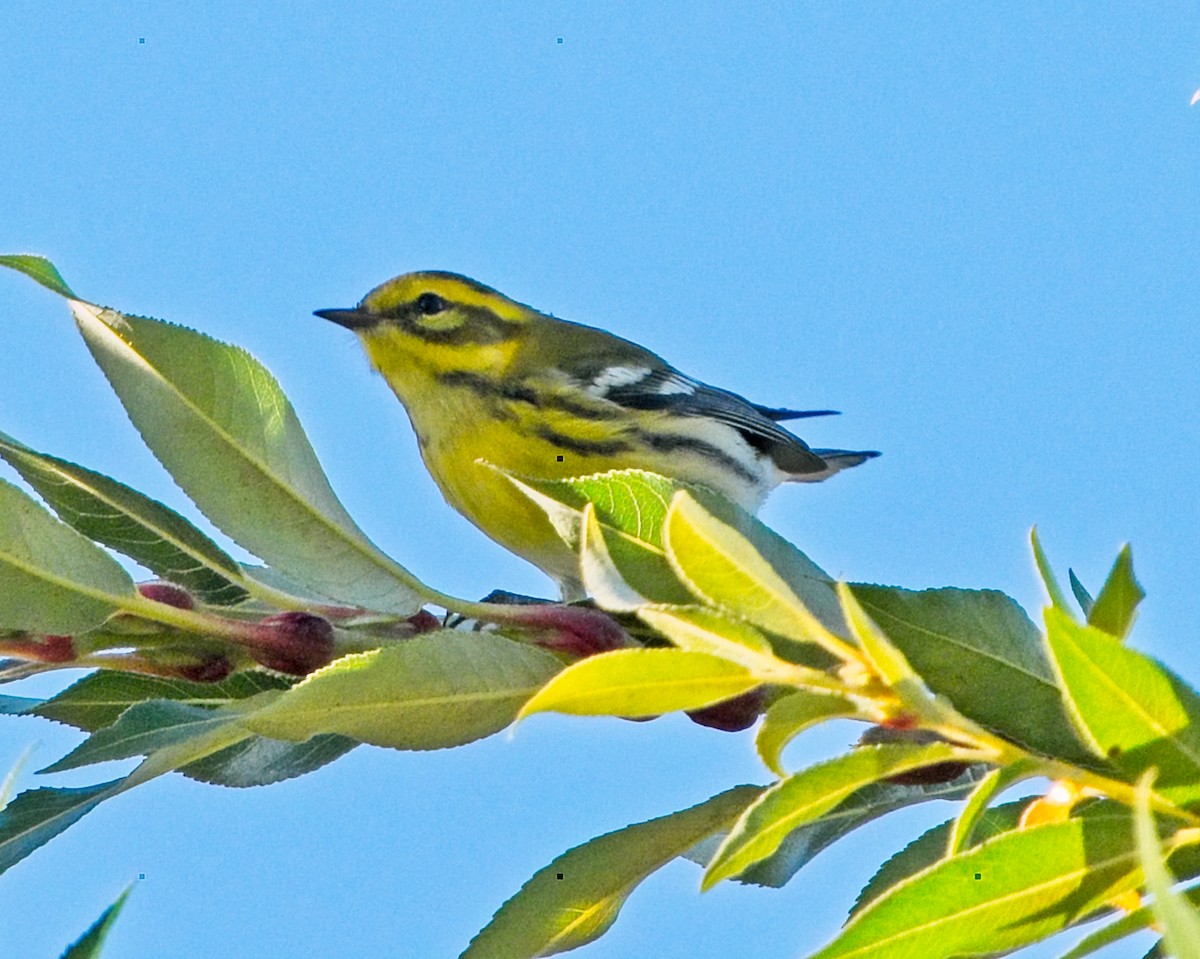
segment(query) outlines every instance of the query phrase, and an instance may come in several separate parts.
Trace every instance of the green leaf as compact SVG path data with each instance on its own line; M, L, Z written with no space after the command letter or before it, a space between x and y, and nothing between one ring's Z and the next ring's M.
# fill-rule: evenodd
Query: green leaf
M923 679L916 672L901 649L897 647L864 610L848 584L838 583L837 590L851 634L861 650L866 654L875 675L894 692L901 706L921 724L933 726L940 724L967 729L970 722L951 707L947 700L933 695Z
M920 591L853 583L853 595L934 693L945 696L961 714L989 729L1035 752L1094 767L1098 763L1075 737L1038 630L1014 600L995 590L936 589Z
M756 749L765 766L782 779L786 774L782 766L782 752L791 741L804 730L827 720L858 716L858 709L853 702L841 696L804 690L796 690L778 698L767 709L764 721L756 736Z
M733 613L758 626L797 642L817 644L839 658L843 652L841 641L830 634L823 621L793 590L788 582L748 538L735 528L723 522L685 491L680 491L672 501L664 529L668 559L686 585L703 601ZM828 581L811 579L809 593L827 606L830 599L836 607L837 600ZM826 613L826 617L841 624L841 612Z
M52 263L47 259L36 255L17 254L13 255L0 255L0 266L6 266L24 274L48 289L66 298L71 298L75 296Z
M1019 782L1039 775L1039 765L1034 759L1019 759L1006 765L988 771L973 790L959 815L953 822L946 848L948 855L954 855L971 846L974 833L986 816L988 806L992 799Z
M1049 644L1065 691L1068 708L1077 727L1098 756L1106 757L1131 783L1152 767L1160 771L1155 791L1179 806L1194 806L1200 798L1200 696L1170 670L1095 627L1082 625L1053 608L1045 610Z
M1165 865L1163 849L1159 839L1150 807L1154 775L1151 770L1140 778L1136 788L1134 825L1138 854L1146 879L1147 889L1154 895L1153 910L1161 926L1165 945L1174 959L1200 959L1200 916L1185 899L1174 890L1175 880Z
M419 609L422 584L370 542L336 498L291 405L272 375L248 353L186 328L71 301L82 336L147 445L206 516L235 541L291 577L341 601L403 616Z
M132 580L119 564L100 548L42 509L36 502L12 484L0 480L0 628L21 629L54 634L76 634L98 625L120 608L124 599L135 592Z
M732 527L790 588L825 626L836 633L845 629L830 577L798 549L748 513L717 494L641 470L624 470L563 480L545 480L508 476L512 481L544 509L564 540L573 548L579 548L580 517L587 502L592 503L614 566L629 585L652 601L673 604L689 602L678 595L677 586L670 587L670 595L662 595L664 581L676 582L676 576L666 568L664 526L672 499L682 491L723 525Z
M123 780L109 782L85 787L60 789L45 788L22 792L0 812L0 874L33 851L80 819L111 794Z
M895 774L945 761L969 759L975 757L945 742L921 746L899 745L859 747L846 754L810 767L781 781L770 788L742 815L709 864L702 885L705 890L726 878L738 875L750 866L774 853L790 832L831 810L861 787Z
M88 538L117 550L164 578L193 591L206 602L231 606L245 599L248 593L233 581L242 579L240 566L205 535L170 508L110 478L61 459L36 452L0 432L0 454L51 507L62 520Z
M651 603L686 603L691 601L691 595L678 581L660 550L649 550L619 531L604 528L598 519L593 504L586 503L581 516L583 543L580 553L580 576L586 592L603 610L632 611ZM620 557L619 564L613 556Z
M1066 613L1069 608L1065 596L1060 587L1047 557L1043 549L1035 525L1030 532L1030 538L1036 566L1052 605Z
M127 709L115 723L99 730L61 759L39 771L47 775L86 765L144 755L209 734L223 726L238 722L239 714L235 709L212 709L169 700L156 700L137 704ZM279 696L279 692L271 691L261 695L268 697ZM251 709L252 699L238 704Z
M672 494L686 485L642 470L623 470L559 480L552 480L503 474L544 510L564 541L573 548L579 548L580 519L587 504L591 503L600 526L626 539L629 543L661 558L665 555L662 528Z
M459 959L529 959L557 954L583 945L599 937L611 926L625 900L641 881L709 835L725 827L760 791L757 786L738 786L686 810L630 826L596 838L563 854L535 874L496 914L490 923L477 935Z
M1020 816L1030 800L1022 799L981 810L970 836L961 848L951 853L947 852L958 826L958 820L950 820L928 830L884 862L860 892L850 912L850 917L857 915L872 902L899 884L951 855L956 855L1017 829ZM984 785L985 780L978 783L977 790Z
M240 704L242 710L252 708L246 699L263 692L276 692L289 687L289 681L261 673L239 673L220 683L202 684L107 672L89 675L45 705L52 716L84 728L102 728L76 750L42 772L55 772L75 766L136 755L189 739L197 733L241 718L227 708ZM359 744L353 740L337 735L318 735L303 743L285 742L254 735L178 769L182 774L198 781L239 788L265 785L306 774L341 757ZM122 711L119 720L112 713Z
M52 698L39 703L35 701L28 711L32 714L92 732L113 723L131 706L151 700L175 700L195 706L220 707L265 691L288 689L292 684L291 680L262 672L240 672L216 683L195 683L182 680L139 675L110 670L99 670L84 677Z
M54 664L39 663L15 658L0 659L0 684L14 682L42 672L50 671L58 667Z
M45 701L30 697L23 697L0 695L0 714L9 715L19 715L31 713L33 709Z
M34 746L29 746L0 781L0 812L8 805L14 792L16 782L33 751Z
M1151 906L1142 906L1088 935L1059 959L1082 959L1120 940L1147 929L1156 918ZM1194 886L1180 893L1191 906L1200 906L1200 887Z
M61 959L96 959L100 956L104 943L111 928L124 905L133 887L129 886L120 895L101 915L85 933L61 955Z
M1068 572L1071 589L1085 616L1089 615L1094 605L1094 599L1086 589L1076 575L1073 569L1069 569Z
M360 744L344 736L322 734L299 743L280 741L260 736L252 736L192 763L180 767L178 771L189 778L210 784L239 788L267 785L304 775L334 761Z
M1121 550L1094 604L1087 614L1088 624L1123 639L1131 628L1137 608L1146 594L1133 574L1131 547L1127 544Z
M314 673L279 697L274 703L243 718L243 725L257 733L279 739L302 741L319 733L337 733L365 743L400 749L426 750L457 746L496 733L511 723L521 707L562 665L548 652L489 633L465 633L448 630L423 635L376 650L347 656Z
M578 715L606 715L632 717L653 716L672 711L698 709L740 694L760 684L762 680L746 667L712 655L675 649L625 649L592 656L578 661L556 676L523 706L519 719L538 712L553 711Z
M704 653L722 658L753 671L763 679L775 674L781 682L799 681L802 676L824 685L832 685L833 681L826 674L804 669L777 657L770 643L763 634L748 623L708 608L696 606L656 606L639 609L638 617L671 641L677 648L691 652Z
M859 828L891 812L931 800L956 801L965 797L981 776L983 767L976 765L967 768L961 776L952 781L939 783L901 784L884 781L871 783L857 790L827 813L789 833L776 852L735 877L735 881L780 889L822 851ZM710 839L688 853L688 858L706 867L719 847L721 840Z
M809 959L912 959L939 959L983 953L1003 953L1047 937L1082 919L1120 894L1137 887L1141 880L1127 811L1112 803L1098 803L1071 820L1006 833L957 856L943 859L894 886L857 914L832 943Z

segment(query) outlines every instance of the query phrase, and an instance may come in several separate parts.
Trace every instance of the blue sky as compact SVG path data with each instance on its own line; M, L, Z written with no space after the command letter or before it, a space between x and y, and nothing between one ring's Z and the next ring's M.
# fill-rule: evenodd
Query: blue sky
M430 267L466 273L536 307L635 338L688 372L769 405L840 408L844 416L801 424L812 444L883 450L884 457L822 486L778 490L761 515L835 576L915 587L950 585L1003 588L1036 615L1040 600L1026 539L1036 521L1052 559L1095 587L1126 540L1148 593L1133 641L1200 682L1191 596L1200 530L1196 495L1200 184L1200 12L1193 4L794 4L363 3L340 5L77 3L50 17L43 5L11 0L4 10L0 250L48 255L83 298L191 325L249 348L280 377L346 505L378 542L430 584L472 598L498 586L543 594L549 584L448 509L423 471L403 413L346 332L310 316L314 308L348 305L390 275ZM674 718L643 724L539 716L508 736L452 751L411 755L364 748L313 776L260 790L219 790L170 777L111 802L0 879L0 955L53 956L130 880L145 874L110 940L109 956L453 956L530 874L560 852L597 834L695 803L735 782L767 781L747 735L723 735ZM889 818L825 853L782 892L724 886L700 897L697 868L680 862L648 881L588 957L799 957L828 939L876 863L952 810L948 804ZM56 298L16 275L0 277L0 429L34 446L111 474L196 516L135 435ZM77 737L47 723L0 724L0 769L36 739L33 769L63 753ZM789 754L794 766L835 752L857 731L839 727L806 739Z

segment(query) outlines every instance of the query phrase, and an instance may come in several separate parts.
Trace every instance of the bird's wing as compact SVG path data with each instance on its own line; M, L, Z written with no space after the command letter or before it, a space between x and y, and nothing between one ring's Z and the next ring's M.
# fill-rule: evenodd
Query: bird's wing
M695 380L665 365L632 365L584 371L578 383L590 394L630 409L663 411L677 415L709 418L734 429L755 449L769 456L783 472L797 474L825 472L825 461L797 437L777 424L775 420L825 414L830 411L801 412L758 407L736 394Z
M774 421L778 421L826 416L841 415L840 411L830 410L795 410L783 408L773 408L752 404L759 413Z

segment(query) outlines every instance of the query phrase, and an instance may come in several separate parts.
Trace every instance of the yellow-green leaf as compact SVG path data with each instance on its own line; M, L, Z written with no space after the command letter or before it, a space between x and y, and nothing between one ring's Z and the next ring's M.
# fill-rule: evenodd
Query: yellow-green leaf
M862 787L895 774L946 761L965 761L976 757L946 743L916 746L909 744L860 747L834 759L814 765L781 781L770 788L743 814L710 862L703 881L703 888L710 888L721 880L736 876L757 862L773 854L788 835L797 828L820 817Z
M563 854L535 874L475 938L459 959L531 959L558 954L595 940L609 928L627 897L646 877L709 836L725 828L760 792L758 787L740 785L691 808L630 826L591 840Z
M272 704L243 718L245 727L265 736L299 742L320 733L337 733L365 743L400 749L426 750L456 746L497 732L511 723L520 708L562 665L546 651L490 633L466 633L447 630L423 635L386 647L341 658L280 695Z
M292 406L269 371L246 352L186 328L147 318L129 316L80 301L70 303L85 341L147 445L206 516L236 542L292 578L335 599L405 616L419 608L422 586L412 575L380 551L356 525L334 494Z
M698 709L740 694L760 684L762 680L746 667L712 655L675 649L628 649L601 654L578 661L558 675L524 705L521 718L537 712L553 711L581 715L609 715L631 717L653 716L672 711Z
M14 485L0 480L0 628L58 634L74 634L97 626L121 607L123 600L134 595L134 583L122 567L98 546L55 518Z
M783 578L740 532L719 520L685 491L679 491L672 500L664 528L668 559L686 584L703 602L723 608L763 628L796 641L816 643L840 657L845 651L845 644L829 632L821 621L804 604Z

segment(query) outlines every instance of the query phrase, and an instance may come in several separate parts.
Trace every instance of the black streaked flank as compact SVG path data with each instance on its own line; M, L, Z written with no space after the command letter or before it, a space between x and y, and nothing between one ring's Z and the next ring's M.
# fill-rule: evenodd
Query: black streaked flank
M630 443L620 440L590 441L568 436L545 426L539 426L536 431L536 435L541 439L563 449L583 455L611 456L618 453L631 451L634 447Z
M659 452L668 453L680 451L692 452L704 458L717 462L749 483L756 484L761 481L762 477L751 471L741 462L716 446L696 438L678 435L644 433L640 434L646 445Z
M445 385L469 390L482 398L503 398L538 405L538 395L533 389L514 383L504 383L471 371L452 370L436 374L437 381Z
M486 376L468 371L449 371L435 375L438 381L448 386L468 389L482 398L501 398L525 403L538 408L560 410L582 419L593 420L611 420L621 418L623 413L618 409L580 402L565 394L545 392L540 394L533 388L519 383L499 382Z

